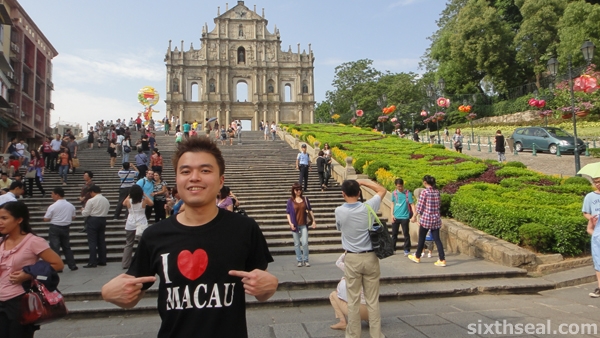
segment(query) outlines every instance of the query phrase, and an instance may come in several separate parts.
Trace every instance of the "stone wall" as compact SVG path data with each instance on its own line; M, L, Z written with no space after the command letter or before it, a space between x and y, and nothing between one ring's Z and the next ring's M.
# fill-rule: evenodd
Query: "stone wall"
M474 125L480 124L493 123L516 123L518 122L540 120L540 118L538 115L538 111L527 111L523 112L499 116L486 117L479 119L473 120Z

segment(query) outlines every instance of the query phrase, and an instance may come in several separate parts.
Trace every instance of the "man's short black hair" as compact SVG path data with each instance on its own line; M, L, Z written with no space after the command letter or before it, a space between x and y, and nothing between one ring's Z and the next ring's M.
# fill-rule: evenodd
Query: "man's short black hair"
M125 162L121 165L123 165L123 169L125 170L129 170L130 168L130 164L129 162Z
M347 196L350 197L358 197L360 193L360 187L359 183L355 180L345 180L342 184L341 188L343 193Z
M24 189L24 185L22 181L13 181L10 186L9 189L10 191L17 189L17 188Z
M90 188L90 192L97 193L95 194L101 193L101 189L100 186L96 185L92 185Z
M6 172L2 172L0 175L1 176L7 175L6 176L9 174Z
M57 195L58 195L62 198L64 198L65 194L64 189L61 187L55 187L52 192L56 194Z
M84 171L84 174L89 174L87 175L91 178L89 179L92 179L94 175L92 171Z

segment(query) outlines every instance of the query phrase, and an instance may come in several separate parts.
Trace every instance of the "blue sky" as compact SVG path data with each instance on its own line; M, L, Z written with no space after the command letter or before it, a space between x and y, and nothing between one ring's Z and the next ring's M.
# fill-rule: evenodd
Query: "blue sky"
M56 106L52 116L52 124L59 120L80 123L84 126L101 119L131 118L143 109L136 99L138 90L145 86L154 86L161 95L161 103L155 108L161 112L154 116L162 119L166 110L164 102L166 70L164 60L169 40L173 40L173 46L180 46L182 40L187 51L192 43L199 49L202 25L207 21L210 31L214 28L214 19L217 15L217 6L224 13L227 1L231 9L238 1L148 0L144 1L134 0L19 0L23 7L60 54L53 60L53 80L55 87L52 100ZM366 58L374 60L374 67L381 71L402 72L419 72L418 63L429 44L428 38L437 28L435 22L447 3L442 0L394 0L390 1L326 0L256 0L244 2L252 10L255 4L259 15L264 7L270 33L276 25L280 31L283 51L290 45L295 52L299 43L306 51L310 42L315 56L315 94L317 103L324 100L326 91L331 89L335 67L345 62Z

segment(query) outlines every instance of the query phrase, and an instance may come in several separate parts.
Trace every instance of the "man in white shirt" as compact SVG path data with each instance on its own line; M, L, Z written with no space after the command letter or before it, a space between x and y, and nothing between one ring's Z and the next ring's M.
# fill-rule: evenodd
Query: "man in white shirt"
M50 158L50 170L55 172L58 168L56 161L57 162L58 155L61 150L62 143L60 134L56 134L55 139L51 141L50 145L52 149L51 155Z
M90 194L92 198L88 200L82 211L83 217L88 217L87 222L87 235L89 251L89 259L88 264L83 267L85 268L94 268L98 265L102 266L106 266L106 245L105 238L106 220L110 206L109 202L101 193L101 188L97 185L93 185L90 189Z
M15 201L17 201L20 196L24 194L24 186L23 182L19 181L13 181L10 186L8 192L0 197L0 205L2 205L8 202Z
M122 153L122 143L125 137L121 134L119 134L118 136L117 134L116 150L117 156L120 156Z
M49 206L44 216L43 220L50 223L49 230L49 238L50 246L59 256L61 247L70 270L73 271L78 270L70 244L70 226L72 222L76 217L76 208L64 198L64 189L60 187L55 187L50 195L55 202Z
M16 148L19 155L22 160L22 166L27 166L29 162L29 160L25 155L26 144L24 139L20 139L20 141L19 142L15 144L15 148Z

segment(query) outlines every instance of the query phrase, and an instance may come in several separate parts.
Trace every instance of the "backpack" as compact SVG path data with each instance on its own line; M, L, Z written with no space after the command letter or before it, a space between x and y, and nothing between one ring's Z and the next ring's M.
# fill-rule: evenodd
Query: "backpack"
M406 202L407 207L409 211L409 219L411 219L412 218L414 214L411 207L410 206L409 199L409 195L408 197L409 191L407 190L405 190ZM396 188L393 193L393 197L394 196L396 201L398 201L398 196Z

